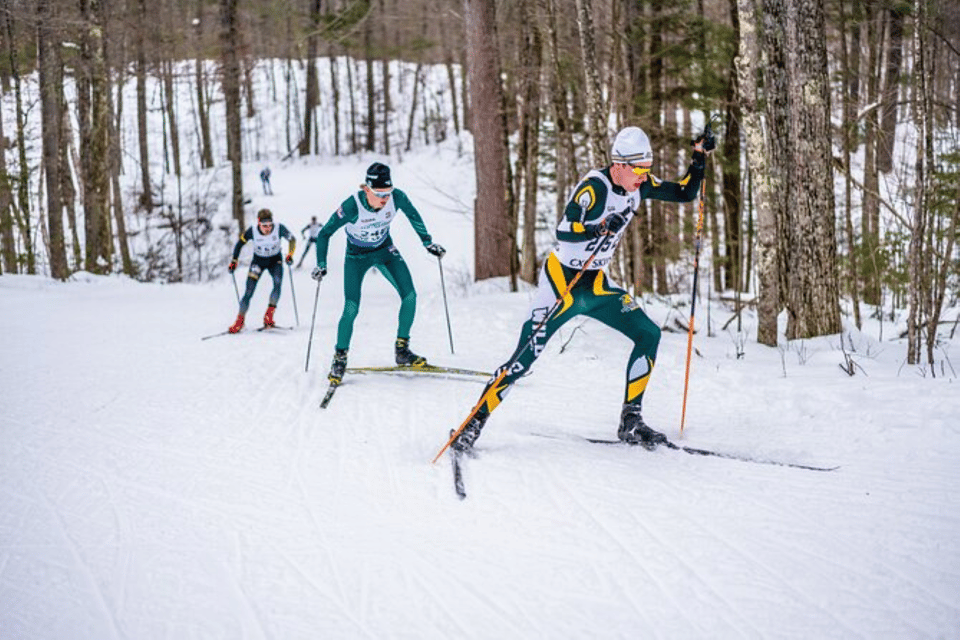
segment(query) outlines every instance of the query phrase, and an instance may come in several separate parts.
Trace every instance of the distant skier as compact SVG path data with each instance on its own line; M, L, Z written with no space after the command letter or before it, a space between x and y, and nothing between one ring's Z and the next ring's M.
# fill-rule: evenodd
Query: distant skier
M361 189L345 200L320 231L316 239L317 266L312 273L313 278L319 281L327 274L327 254L330 237L341 227L345 227L347 246L344 268L344 308L339 322L335 352L328 378L332 384L338 384L343 378L355 320L359 310L362 283L367 270L375 266L397 291L401 299L395 353L395 364L403 366L425 366L427 360L409 350L410 331L416 311L416 294L409 270L389 234L390 226L399 209L403 211L428 252L441 259L446 251L443 247L433 242L419 213L402 190L393 188L389 166L376 162L367 169L365 184L360 185Z
M268 271L273 279L273 287L263 322L264 327L275 327L274 316L275 310L280 297L283 275L283 260L289 265L293 262L296 243L294 235L282 224L274 225L272 212L268 209L261 209L258 213L258 223L243 232L233 250L232 258L228 266L229 273L233 273L237 267L239 255L244 244L252 240L254 253L247 277L245 292L239 303L239 310L235 323L228 328L229 333L237 333L243 328L245 316L260 276L264 271ZM288 240L288 251L285 259L281 259L281 238Z
M618 435L621 441L653 448L666 441L665 437L645 424L641 416L641 401L656 359L661 332L626 291L610 281L604 271L642 199L654 199L675 202L689 202L696 198L704 174L705 154L716 146L713 136L702 136L694 142L693 160L684 178L678 182L661 181L650 173L653 161L652 150L647 136L639 127L627 127L618 133L611 151L612 164L602 169L589 171L573 191L556 230L558 246L546 259L540 273L538 289L531 303L528 318L522 326L519 343L513 355L507 362L510 368L495 387L499 375L489 382L481 397L478 410L450 446L464 452L472 447L491 411L497 407L518 379L526 374L553 334L569 320L578 315L586 315L626 335L634 344L626 369L626 386ZM569 283L582 271L582 275L568 293ZM562 301L546 322L547 315L562 297Z
M270 183L271 171L269 167L264 167L260 173L260 177L262 184L263 190L265 195L273 195L272 188Z
M295 267L300 268L304 259L309 252L311 247L315 244L317 236L321 228L316 216L311 216L311 222L301 230L301 237L304 238L306 233L309 231L309 236L305 247L300 259Z

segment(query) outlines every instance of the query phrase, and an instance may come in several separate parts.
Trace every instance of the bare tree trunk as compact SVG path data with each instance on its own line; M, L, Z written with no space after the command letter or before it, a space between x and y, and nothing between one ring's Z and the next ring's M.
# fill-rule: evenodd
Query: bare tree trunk
M112 269L112 243L109 212L109 175L110 157L109 133L112 119L107 98L110 88L104 52L102 0L81 0L81 9L88 26L81 37L81 58L85 64L81 71L85 78L89 99L88 106L78 102L78 108L89 108L89 114L82 114L79 119L82 128L86 124L88 129L80 132L84 190L85 268L92 273L109 273Z
M464 0L467 47L470 106L470 128L474 136L477 198L475 202L475 276L476 280L509 275L515 247L511 241L516 223L511 217L506 195L508 190L506 166L507 152L504 143L505 122L502 110L503 102L497 46L496 17L494 0Z
M830 99L827 63L824 0L789 0L787 4L787 52L788 94L791 128L790 161L787 166L790 206L787 210L788 223L781 231L786 234L789 285L786 299L788 312L787 339L808 338L841 332L835 234L836 226L833 167L831 145Z
M629 80L631 94L645 96L649 94L649 78L647 72L650 67L648 33L650 22L644 14L647 5L645 0L626 4L625 19L632 26L631 37L624 47L625 65L625 76ZM629 241L626 248L629 252L630 276L634 292L639 293L645 286L650 287L653 282L653 274L650 212L647 203L642 202L636 213L636 220L627 228L627 237ZM644 124L644 114L641 101L633 99L625 107L624 124Z
M238 55L238 31L237 0L220 0L221 41L222 84L225 103L226 121L227 153L232 169L232 213L241 233L245 229L243 200L241 126L240 103L240 71Z
M420 80L420 76L423 64L419 61L414 71L413 90L413 94L411 100L406 139L405 147L405 151L409 152L411 148L414 128L416 110L419 97Z
M724 266L725 286L736 291L742 290L743 285L741 232L743 223L741 205L742 196L741 186L740 123L742 119L741 107L737 100L738 92L736 66L731 58L726 95L725 123L726 127L722 145L722 174L724 227L726 262ZM736 0L730 0L729 5L735 40L739 40L738 26L739 22Z
M747 169L745 178L746 182L746 193L747 201L745 209L746 217L746 238L744 244L745 249L744 264L744 275L742 285L743 291L748 292L752 291L751 283L754 260L755 232L752 182L750 165L748 157Z
M61 38L53 26L54 15L50 0L37 0L38 65L41 111L43 162L46 179L50 266L52 277L65 281L69 274L66 257L63 234L63 211L60 189L60 162L59 151L61 143L62 75L62 64L59 53Z
M391 80L389 54L381 54L381 88L383 109L382 126L383 151L388 157L391 151L390 138L390 120L393 109L391 98L391 90L390 86ZM392 43L388 41L388 37L392 33L384 23L380 35L381 41L381 47L389 47ZM384 0L379 0L379 6L381 13L386 14Z
M249 56L249 52L243 49L243 41L244 31L238 27L238 44L238 59L240 62L241 75L242 83L241 84L245 98L244 103L246 107L245 115L247 119L251 119L255 117L256 113L252 79L252 71L255 65L255 60ZM241 49L244 55L239 55Z
M877 163L877 140L879 129L879 116L876 108L871 108L865 118L864 169L861 226L861 232L864 256L864 303L879 306L881 298L880 267L878 254L880 247L879 218L879 179ZM878 76L881 44L877 16L868 9L867 19L868 56L866 104L873 104L879 100Z
M443 63L446 69L450 92L451 106L451 116L453 120L454 130L457 136L459 136L461 128L457 105L458 103L457 97L458 91L456 81L456 75L454 69L454 61L451 44L450 44L446 29L440 29L441 44ZM443 0L437 0L436 10L439 16L444 4Z
M197 116L199 121L200 141L200 153L201 167L205 169L214 167L209 118L209 101L206 89L207 83L204 61L200 55L195 55L195 74L197 109ZM196 20L198 49L203 45L203 33L202 29L203 21L203 0L197 0L197 15Z
M0 272L17 273L16 247L15 243L13 219L11 212L13 201L9 175L5 170L0 172L0 257ZM6 138L3 126L3 118L0 116L0 167L6 168L7 164L6 153Z
M286 148L291 155L294 149L294 143L299 150L299 144L302 139L302 129L299 116L299 98L296 86L296 79L294 71L294 61L296 57L296 52L293 33L292 18L288 17L286 24L287 41L286 46L286 56L284 70L285 92L284 90L285 113L286 117L284 130L285 136ZM291 131L295 129L296 133L296 143L291 140Z
M905 13L909 10L908 5L896 4L886 12L888 28L888 33L886 63L884 77L884 89L880 128L880 137L878 151L878 167L881 172L888 173L893 169L893 152L897 120L897 103L899 96L900 75L902 55L903 22Z
M331 49L329 56L329 60L331 80L331 91L332 95L330 108L332 112L334 127L333 136L334 147L333 151L334 155L340 155L341 122L340 115L340 95L339 78L338 61Z
M61 198L64 205L71 241L72 265L72 270L79 270L83 269L82 245L79 238L76 207L77 195L71 171L70 160L72 155L79 175L80 171L79 153L75 149L71 127L71 120L68 110L64 104L61 120L61 139L65 142L61 145L60 158L60 172Z
M927 280L926 258L924 254L929 253L930 247L923 247L929 223L928 199L929 175L928 156L933 155L929 145L932 140L932 133L929 76L932 64L927 43L927 29L922 26L926 23L927 11L925 3L920 2L917 12L915 34L913 39L915 60L914 69L917 125L920 131L915 164L916 180L916 191L911 222L908 262L909 292L909 312L907 322L907 363L913 365L921 363L923 344L922 333L928 319L926 302L930 284ZM936 338L928 335L928 343ZM928 360L932 365L932 357Z
M354 79L354 62L348 59L346 62L347 72L347 83L349 99L350 113L350 133L351 149L350 153L357 153L360 149L358 126L358 111L356 103L356 95Z
M776 273L779 279L777 308L784 309L789 293L789 269L785 227L789 224L788 211L791 196L788 171L793 133L791 127L789 108L788 84L791 80L787 73L787 24L785 0L764 0L763 60L765 109L767 125L769 132L766 139L768 156L767 171L773 185L770 195L776 222Z
M750 174L756 186L756 208L758 223L758 268L759 290L757 342L774 347L778 342L777 317L780 307L779 277L777 271L777 222L772 193L776 185L768 171L769 162L768 149L762 111L758 99L759 94L758 79L763 62L761 58L761 43L763 39L758 9L754 0L737 0L738 7L740 40L736 62L744 131L747 145Z
M665 150L664 131L661 124L664 111L663 76L663 41L661 31L661 8L658 2L652 2L651 7L652 15L651 20L652 26L650 42L651 59L650 65L651 113L656 125L649 133L653 148L659 150L659 162L661 166L669 162ZM655 280L655 289L658 294L664 295L668 294L668 286L666 269L667 233L663 202L654 199L650 204L651 241L650 248L654 266Z
M309 20L306 55L307 59L305 103L304 114L304 133L299 144L299 156L305 156L311 154L311 143L315 111L319 104L319 82L318 82L316 61L318 49L318 35L320 24L321 0L310 0Z
M27 129L22 96L22 86L18 62L20 55L16 45L13 28L13 18L9 0L0 0L4 16L4 27L6 35L9 71L12 77L15 103L18 174L16 204L11 210L12 217L24 245L24 256L26 263L26 273L31 274L36 273L36 266L31 227L31 218L29 189L30 177L27 155L25 133ZM40 55L38 51L38 68Z
M122 272L131 277L136 276L136 270L130 252L128 235L125 221L121 187L119 178L122 166L121 157L122 150L119 133L115 125L111 124L110 131L110 173L112 193L112 208L116 229L116 241L120 252Z
M375 151L376 129L376 91L374 83L374 69L372 41L372 28L368 19L364 26L364 61L366 76L366 105L367 109L366 124L366 136L365 151Z
M136 11L137 20L135 73L136 77L136 95L139 153L142 191L140 195L139 204L148 213L153 209L152 186L149 168L149 137L147 119L146 81L147 72L146 67L146 38L149 30L146 25L147 0L138 0Z
M856 125L855 119L856 103L852 95L850 78L855 71L851 63L852 59L859 60L860 51L847 44L847 20L844 2L839 2L839 34L841 38L841 98L843 106L843 123L842 127L844 159L844 191L845 229L847 240L849 268L847 274L849 291L851 296L855 324L858 329L863 328L860 310L858 253L853 223L852 184L851 158L853 154Z
M534 3L527 2L522 5L524 13L520 26L522 44L520 64L523 95L521 106L521 140L518 152L518 166L522 169L523 185L523 240L520 275L523 280L532 283L536 282L538 265L536 241L540 113L540 89L542 62L542 43L537 25L538 17Z
M538 0L542 18L538 23L542 30L541 37L549 54L550 74L551 78L549 83L552 112L555 128L557 165L556 172L557 189L556 214L557 220L561 216L566 203L568 192L579 178L572 136L572 126L567 103L567 82L562 71L557 29L557 11L555 0Z
M162 62L160 70L162 77L164 104L169 124L169 133L174 174L178 177L182 175L181 160L179 141L179 128L177 115L175 107L177 103L173 79L173 63L171 57Z
M111 48L111 41L105 41L104 54L107 70L116 69L115 82L117 89L116 103L112 91L108 89L106 95L107 113L113 115L108 124L108 170L110 186L110 192L108 196L108 206L112 212L116 232L114 236L120 255L122 272L131 277L135 276L136 270L131 257L123 204L123 194L120 184L120 176L123 168L122 159L123 150L120 132L123 120L124 93L123 88L126 83L127 58L126 35L117 40L116 53ZM104 10L104 24L110 15Z
M588 116L586 129L591 166L597 167L606 165L608 141L607 129L604 116L606 112L604 108L597 59L593 20L592 0L576 0L581 54L586 79L585 90Z
M389 66L389 60L383 59L381 62L381 82L383 101L383 112L382 127L383 149L384 154L389 156L391 151L390 146L390 114L392 110L391 93L390 87L391 77Z

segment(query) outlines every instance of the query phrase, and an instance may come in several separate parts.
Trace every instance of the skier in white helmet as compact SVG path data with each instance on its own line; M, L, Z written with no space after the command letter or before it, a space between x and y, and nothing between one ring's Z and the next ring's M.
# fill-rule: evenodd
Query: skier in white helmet
M451 445L459 451L468 451L477 439L490 413L501 402L516 380L526 374L553 334L566 322L579 315L586 315L626 335L634 344L626 369L624 400L618 434L619 440L651 449L667 441L664 435L646 425L641 416L642 399L656 359L661 332L626 291L610 280L604 272L642 199L654 199L673 202L690 202L696 198L704 175L705 155L717 145L712 134L701 135L693 144L693 160L685 176L677 182L661 181L651 174L653 155L648 136L638 127L630 126L618 132L611 149L611 164L604 168L589 171L572 192L556 231L558 245L545 261L539 277L539 285L522 328L518 346L506 364L500 367L480 398L477 411ZM565 297L569 284L582 269L583 274ZM562 301L544 323L546 315L562 297ZM505 366L510 368L494 387Z

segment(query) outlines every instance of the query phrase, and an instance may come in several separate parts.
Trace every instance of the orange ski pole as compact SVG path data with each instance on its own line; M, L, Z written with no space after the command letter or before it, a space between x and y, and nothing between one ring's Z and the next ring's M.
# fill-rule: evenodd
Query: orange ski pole
M693 285L690 317L688 331L688 336L682 411L680 433L682 437L685 421L686 406L689 384L689 377L692 352L692 343L694 332L696 298L698 287L699 258L701 246L701 239L704 220L704 204L706 180L705 176L701 183L701 189L699 203L699 215L696 229L695 252ZM705 133L709 135L711 126L709 121L705 128Z
M535 337L541 328L546 324L581 277L589 267L602 246L604 242L600 242L594 251L585 262L583 266L570 282L564 291L558 298L553 306L533 331L530 339L523 348L516 353L507 364L501 367L501 371L475 405L467 417L460 426L450 437L431 462L435 463L443 454L460 434L466 426L476 415L485 402L499 391L499 385L506 376L512 366L524 352L528 348L532 345Z

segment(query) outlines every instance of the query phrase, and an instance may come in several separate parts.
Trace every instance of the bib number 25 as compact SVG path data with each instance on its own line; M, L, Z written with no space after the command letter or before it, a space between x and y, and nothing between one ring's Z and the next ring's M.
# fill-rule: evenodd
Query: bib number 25
M600 247L598 253L604 252L608 250L614 241L616 237L615 235L604 235L593 239L586 245L585 249L593 254L599 243Z

